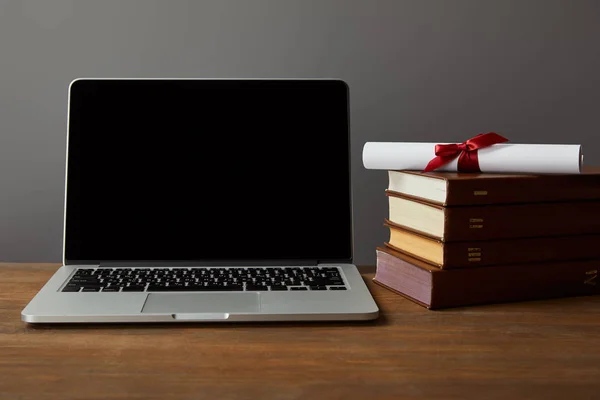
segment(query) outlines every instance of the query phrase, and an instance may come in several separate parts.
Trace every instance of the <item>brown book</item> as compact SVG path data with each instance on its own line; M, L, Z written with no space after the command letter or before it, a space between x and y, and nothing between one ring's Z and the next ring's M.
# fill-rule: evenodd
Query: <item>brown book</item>
M551 202L600 199L600 167L584 167L581 174L545 174L541 175L523 174L497 174L475 173L440 172L397 171L393 170L388 171L388 190L409 197L413 197L444 206L520 203Z
M572 260L600 258L600 233L596 234L505 239L498 239L494 240L446 242L405 229L386 220L385 225L389 231L389 242L384 242L386 246L437 266L443 269L473 267L493 265Z
M600 287L598 275L600 259L559 262L549 262L444 270L384 246L376 248L377 260L374 282L390 289L429 309L437 309L493 303L499 303L573 296L579 296L600 294Z
M454 207L447 207L387 191L389 207L388 220L400 226L446 242L453 241L487 240L509 238L553 236L600 233L600 200L583 200L564 202L555 202L485 205Z

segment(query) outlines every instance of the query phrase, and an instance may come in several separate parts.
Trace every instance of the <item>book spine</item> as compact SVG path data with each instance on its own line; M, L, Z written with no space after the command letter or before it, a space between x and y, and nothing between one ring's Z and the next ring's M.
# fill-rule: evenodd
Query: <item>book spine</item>
M600 260L586 260L586 261L554 263L543 263L524 265L487 267L468 269L446 270L432 271L432 284L430 308L435 309L480 304L545 299L558 297L579 296L600 294L600 281L598 275L600 267Z
M522 203L551 202L581 200L591 200L600 198L600 175L580 174L576 175L553 176L549 178L544 176L516 178L464 179L447 180L447 196L444 206Z
M442 239L447 242L456 241L483 240L510 238L588 234L600 232L600 201L579 201L571 202L503 205L466 207L448 207L444 209L445 215L444 237Z
M592 235L580 235L549 237L544 237L482 241L452 242L444 243L444 263L440 267L444 269L487 266L493 265L574 260L600 258L600 235L590 234Z

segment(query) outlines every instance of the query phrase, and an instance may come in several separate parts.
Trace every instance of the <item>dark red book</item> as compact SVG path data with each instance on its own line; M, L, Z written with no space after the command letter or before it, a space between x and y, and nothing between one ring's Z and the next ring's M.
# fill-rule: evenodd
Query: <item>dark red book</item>
M573 296L579 296L600 294L600 287L598 276L600 260L596 259L560 262L545 262L444 270L384 246L376 248L377 257L376 272L374 282L394 291L429 309L436 309L492 303L498 303Z

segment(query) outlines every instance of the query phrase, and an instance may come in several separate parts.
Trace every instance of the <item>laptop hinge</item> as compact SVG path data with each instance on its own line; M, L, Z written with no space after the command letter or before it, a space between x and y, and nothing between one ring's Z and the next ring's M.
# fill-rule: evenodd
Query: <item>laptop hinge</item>
M226 261L220 260L218 261L103 261L98 263L100 267L116 268L121 267L148 267L173 266L182 267L205 266L289 266L311 266L318 265L318 260L267 260L259 261L255 260L249 261Z

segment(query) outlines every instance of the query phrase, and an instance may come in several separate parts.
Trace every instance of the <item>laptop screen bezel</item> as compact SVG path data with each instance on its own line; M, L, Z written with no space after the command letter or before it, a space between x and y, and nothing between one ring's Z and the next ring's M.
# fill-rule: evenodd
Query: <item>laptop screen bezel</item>
M335 78L77 78L70 83L68 89L67 114L66 154L65 175L65 186L63 220L63 242L62 255L64 265L105 265L134 266L139 265L150 266L173 265L186 266L257 266L280 265L315 265L325 263L353 263L354 253L354 227L353 194L351 163L351 131L349 86L344 80ZM349 257L345 258L307 259L276 259L254 260L201 259L187 260L108 260L86 259L69 259L66 254L67 228L68 186L69 155L72 150L69 146L71 106L73 100L72 93L73 85L88 81L101 81L104 80L116 80L145 81L156 80L167 81L172 80L183 81L187 80L194 81L243 81L247 80L272 81L331 81L339 82L346 87L347 142L348 156L347 174L348 182L348 193L350 226L349 239Z

